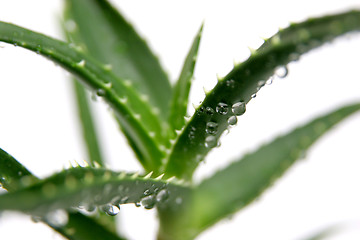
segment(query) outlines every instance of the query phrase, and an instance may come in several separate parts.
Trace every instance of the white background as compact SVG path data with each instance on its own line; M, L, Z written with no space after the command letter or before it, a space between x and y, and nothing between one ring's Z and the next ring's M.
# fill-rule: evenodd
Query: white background
M173 80L177 78L184 58L194 36L202 21L206 20L190 102L197 103L203 99L203 86L210 90L216 82L216 74L225 75L232 67L234 61L244 60L249 54L248 46L256 49L262 42L261 37L268 37L275 33L278 27L286 27L290 21L301 21L309 17L339 12L360 6L355 0L331 1L288 1L284 0L270 1L253 0L249 1L189 1L113 1L149 42ZM327 239L360 239L360 195L359 191L360 173L360 115L356 114L321 139L309 152L306 160L297 164L278 182L255 203L229 220L225 220L200 236L199 240L214 239L300 239L332 224L349 223L343 234ZM47 60L29 51L1 43L0 56L0 147L9 152L37 175L43 177L61 169L69 160L81 160L85 158L73 105L73 98L65 72ZM360 36L355 34L343 38L303 56L300 61L289 65L289 76L285 79L277 79L273 84L262 89L256 98L248 104L247 113L239 119L238 124L223 140L221 148L214 150L196 173L197 180L209 175L217 169L226 166L231 160L305 121L344 104L360 100L360 70L359 66ZM61 18L62 0L0 0L0 20L14 23L57 38L61 38L59 23ZM101 137L112 168L125 170L141 170L110 117L98 119L101 126ZM33 224L27 216L5 212L0 219L0 239L62 239L42 224ZM119 218L121 227L130 239L154 239L156 228L156 214L154 210L147 211L130 206L123 206ZM99 115L108 115L107 107L101 102L96 102Z

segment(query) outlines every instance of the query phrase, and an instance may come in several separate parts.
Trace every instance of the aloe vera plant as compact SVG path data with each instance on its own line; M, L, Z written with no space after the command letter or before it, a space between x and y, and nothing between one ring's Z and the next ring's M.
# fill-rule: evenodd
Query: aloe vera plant
M159 221L157 239L193 239L220 221L228 218L254 201L296 162L300 159L319 138L334 126L360 109L360 103L355 102L333 110L276 138L252 152L236 159L228 166L199 181L194 181L194 173L210 152L218 147L224 135L240 121L250 108L247 104L258 99L253 99L264 86L287 75L289 63L297 61L304 54L348 33L360 30L360 11L352 11L308 19L302 22L294 23L267 39L244 61L236 64L224 77L219 77L216 85L210 90L205 91L205 97L192 114L188 116L189 95L203 29L200 25L176 82L172 86L167 75L147 44L117 10L105 0L66 0L62 25L65 40L58 40L10 23L0 22L0 41L27 49L45 57L71 73L74 78L73 85L81 128L88 156L84 161L73 162L72 166L47 177L39 178L4 150L0 150L0 179L2 187L9 192L0 195L0 210L19 211L32 216L33 220L43 222L68 239L134 239L116 230L114 219L124 204L134 204L151 211L156 208ZM108 104L118 125L143 169L139 172L118 171L107 165L107 158L96 130L103 126L97 126L89 92Z

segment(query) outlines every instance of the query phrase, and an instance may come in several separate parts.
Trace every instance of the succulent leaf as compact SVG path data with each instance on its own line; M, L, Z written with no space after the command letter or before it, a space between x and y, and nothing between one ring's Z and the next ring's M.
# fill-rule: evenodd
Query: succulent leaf
M44 222L57 231L61 234L69 239L78 240L87 240L98 239L103 238L113 240L123 240L124 238L120 237L113 233L109 231L92 219L80 213L73 212L69 212L67 222L60 226L61 225L54 224L54 222L44 220ZM7 189L10 193L15 192L19 190L25 185L30 185L40 181L37 177L36 177L8 153L1 149L0 150L0 182L3 187Z
M202 181L198 186L194 188L193 201L188 222L192 222L189 226L192 230L197 229L201 231L217 222L241 209L258 197L265 190L269 187L290 167L298 160L302 158L304 154L319 138L330 130L335 125L360 110L360 103L346 106L316 119L296 129L285 135L279 137L269 143L264 145L254 152L234 162L224 169L219 171L209 178Z
M156 139L150 134L152 129L156 134L159 130L158 121L151 121L156 118L153 113L151 108L135 91L126 81L115 80L117 77L101 64L75 47L73 44L69 44L23 28L9 23L0 22L0 41L10 43L30 50L38 53L44 56L58 64L81 79L87 85L95 91L108 102L115 112L122 125L127 131L128 135L137 146L143 157L142 164L146 170L150 171L158 169L161 164L161 160L166 153L160 151Z
M187 112L188 99L192 80L194 72L198 52L203 26L202 24L194 40L187 56L184 63L182 70L174 88L174 91L171 103L170 111L169 124L173 131L177 129L181 129L185 124L184 118Z
M168 113L168 104L171 98L172 90L168 78L162 69L157 59L153 54L144 40L138 34L130 23L126 21L124 17L106 1L102 0L68 0L66 3L65 16L69 32L78 35L81 41L75 41L76 44L84 44L88 53L103 63L110 64L115 75L123 79L128 79L132 82L135 89L142 94L149 96L149 101L152 105L160 110L160 115L164 121Z
M170 175L174 175L179 178L191 179L193 173L199 163L213 147L217 147L220 136L229 126L236 122L236 118L245 112L246 105L256 94L265 83L266 80L270 78L278 67L283 67L286 73L286 66L289 62L297 60L301 55L339 36L349 32L360 30L360 11L351 11L342 14L310 19L303 23L291 25L288 29L283 30L268 40L244 62L233 68L224 78L219 80L218 84L208 93L201 105L197 108L195 113L185 127L176 140L170 154L165 172Z
M6 194L0 196L0 209L5 210L14 210L27 212L41 216L49 212L59 209L66 209L82 206L86 208L90 208L94 206L116 206L127 203L141 203L146 208L151 208L157 205L163 206L174 205L177 197L186 191L187 187L156 178L142 177L137 174L130 174L123 172L118 173L100 168L80 167L65 170L30 186L22 188L12 193ZM158 198L159 193L165 191L169 193L166 201L161 202ZM151 204L149 198L151 198Z

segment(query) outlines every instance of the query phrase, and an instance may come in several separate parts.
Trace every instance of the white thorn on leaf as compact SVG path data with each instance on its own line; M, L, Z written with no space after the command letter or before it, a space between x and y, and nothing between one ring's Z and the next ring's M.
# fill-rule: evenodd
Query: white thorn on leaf
M166 180L168 182L172 182L177 179L176 178L175 176L174 176L171 177Z
M256 54L256 49L252 48L253 47L248 47L248 48L250 51L251 55Z
M206 96L207 95L210 93L210 90L206 89L204 85L203 88L203 90Z
M137 178L139 176L139 172L135 172L131 177L133 179Z
M94 161L93 163L95 168L101 168L101 166L98 162Z
M83 59L75 65L79 66L77 67L84 67L86 63L87 62Z
M146 179L149 179L153 173L153 171L151 171L151 172L147 174L147 175L142 178Z
M161 180L162 178L165 174L164 173L155 178L155 180Z
M222 81L223 79L222 75L221 77L220 74L217 73L216 76L218 82Z
M106 171L104 174L104 180L109 180L111 177L111 172L110 171Z
M122 179L126 177L126 172L121 172L118 177L120 179Z

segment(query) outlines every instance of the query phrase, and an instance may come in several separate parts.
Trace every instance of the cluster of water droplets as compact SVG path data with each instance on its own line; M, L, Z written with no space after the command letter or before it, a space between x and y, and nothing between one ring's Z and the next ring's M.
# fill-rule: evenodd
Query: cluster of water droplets
M154 208L157 204L161 204L166 202L169 198L169 191L166 189L161 189L153 192L155 193L147 195L145 192L144 193L146 196L143 197L140 202L142 206L146 209L150 209Z
M138 202L134 202L135 206L138 207L142 206L146 209L150 209L154 208L158 204L163 204L168 200L170 195L167 189L163 187L155 187L154 185L150 188L145 190L142 195ZM120 211L120 205L130 203L129 196L119 196L114 197L109 203L99 205L86 203L78 207L78 209L82 211L86 214L92 214L96 212L96 209L105 213L110 216L116 216ZM99 195L99 200L94 198L95 202L101 201L101 195Z
M240 116L244 114L246 110L246 106L245 102L239 101L230 106L227 104L223 102L218 103L216 107L216 113L220 115L231 115L227 118L227 122L228 126L233 126L237 124L237 116ZM218 141L217 135L218 131L218 123L214 121L210 121L206 123L205 133L206 131L205 142L205 147L210 148L212 148L221 145Z
M31 220L36 223L40 222L41 221L47 222L50 225L54 227L61 227L65 226L68 222L69 218L68 213L66 210L62 209L58 209L45 213L47 214L41 216L37 215L33 215L31 216Z

